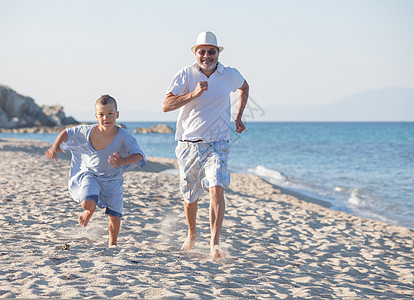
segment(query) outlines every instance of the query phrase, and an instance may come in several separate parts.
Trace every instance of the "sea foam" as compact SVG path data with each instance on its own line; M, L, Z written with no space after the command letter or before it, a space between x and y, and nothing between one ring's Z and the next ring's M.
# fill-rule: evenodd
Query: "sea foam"
M349 204L354 207L358 207L361 203L361 199L359 193L360 195L359 189L354 189L351 194L349 199L348 200L348 204Z
M263 177L267 178L271 180L275 180L278 182L285 182L287 179L285 175L281 172L273 169L269 169L263 166L259 165L254 169L248 169L248 171L257 175L261 177Z

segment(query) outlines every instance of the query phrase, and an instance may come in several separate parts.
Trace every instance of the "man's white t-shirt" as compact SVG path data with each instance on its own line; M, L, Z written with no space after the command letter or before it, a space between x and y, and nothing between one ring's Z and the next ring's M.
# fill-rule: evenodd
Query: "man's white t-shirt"
M200 81L208 81L208 90L203 93L200 97L193 100L180 108L177 124L175 140L184 140L195 141L201 139L206 142L229 140L230 129L229 129L231 110L230 93L235 91L243 85L244 79L237 69L229 67L225 67L219 62L216 70L209 78L201 72L197 64L195 64L183 68L176 74L167 90L167 94L171 92L176 96L181 96L193 91Z

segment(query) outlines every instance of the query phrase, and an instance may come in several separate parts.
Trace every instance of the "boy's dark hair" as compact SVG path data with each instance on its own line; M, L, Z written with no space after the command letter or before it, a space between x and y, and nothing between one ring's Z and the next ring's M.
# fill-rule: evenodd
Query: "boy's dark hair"
M114 98L109 95L103 95L96 101L95 106L98 104L105 105L113 103L115 107L115 110L118 111L117 104L116 100Z

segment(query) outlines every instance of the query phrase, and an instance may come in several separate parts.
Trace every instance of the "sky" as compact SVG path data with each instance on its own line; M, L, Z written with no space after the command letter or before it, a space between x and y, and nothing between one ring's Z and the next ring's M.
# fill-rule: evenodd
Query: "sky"
M218 59L225 65L237 68L250 85L251 103L265 111L267 107L283 105L309 106L326 104L341 98L365 91L393 87L414 88L414 0L340 0L196 1L70 0L0 0L0 84L6 85L22 95L32 97L38 105L63 105L66 113L82 121L94 120L94 101L104 94L110 94L119 101L120 121L174 120L177 113L162 113L161 108L169 82L179 69L194 62L195 58L189 48L194 45L199 32L212 31L217 35L218 43L225 48Z

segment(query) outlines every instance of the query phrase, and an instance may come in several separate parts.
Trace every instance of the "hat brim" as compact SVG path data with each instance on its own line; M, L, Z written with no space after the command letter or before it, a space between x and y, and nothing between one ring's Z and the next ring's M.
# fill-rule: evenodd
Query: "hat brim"
M215 45L213 44L199 44L195 45L189 49L194 53L195 53L195 52L197 48L197 47L202 46L212 46L218 48L220 54L224 49L224 47Z

